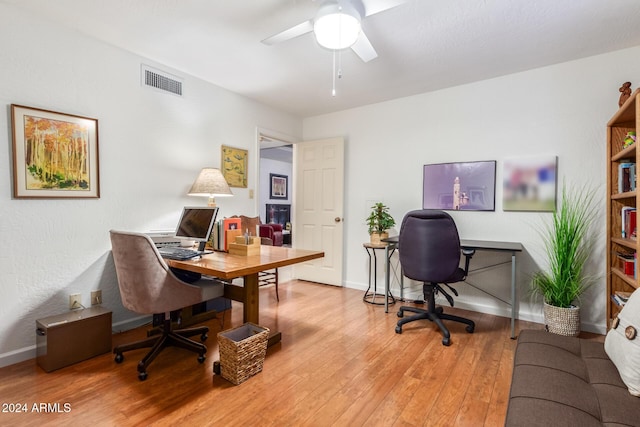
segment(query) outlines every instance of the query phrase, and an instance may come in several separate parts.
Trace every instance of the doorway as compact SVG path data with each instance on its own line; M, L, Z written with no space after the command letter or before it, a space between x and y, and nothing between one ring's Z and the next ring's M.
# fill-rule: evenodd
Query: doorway
M258 198L258 210L262 221L268 222L271 217L275 217L275 212L266 211L266 204L275 205L280 209L289 204L291 246L295 249L321 250L325 253L323 258L307 262L294 267L294 278L339 286L343 286L343 251L344 219L343 214L344 176L344 139L340 137L319 140L298 142L288 141L284 138L271 137L268 133L258 132L258 148L260 152L258 164L260 194ZM272 162L274 156L283 173L279 174L273 172L268 165ZM286 198L282 191L282 186L274 190L273 182L282 184L282 178L286 178Z
M283 234L284 246L291 247L293 238L291 231L291 216L293 200L293 143L259 133L259 169L258 212L262 223L277 223L283 225Z

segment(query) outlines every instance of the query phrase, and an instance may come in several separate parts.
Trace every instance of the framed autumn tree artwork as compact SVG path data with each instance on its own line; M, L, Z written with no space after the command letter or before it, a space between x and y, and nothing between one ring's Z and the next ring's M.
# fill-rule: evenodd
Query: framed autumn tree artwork
M97 119L39 109L12 104L13 184L15 198L100 198L98 152L98 123Z

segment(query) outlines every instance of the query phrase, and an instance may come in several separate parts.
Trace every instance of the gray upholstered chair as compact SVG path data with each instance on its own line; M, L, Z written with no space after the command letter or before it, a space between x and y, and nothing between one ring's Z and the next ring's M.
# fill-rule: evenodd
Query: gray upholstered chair
M200 327L176 330L172 329L172 319L177 320L182 308L219 297L224 294L224 283L209 279L201 279L191 283L182 282L173 274L158 252L152 240L144 234L111 230L110 234L114 261L122 302L125 308L140 314L152 314L159 317L162 323L159 333L144 340L114 347L115 361L120 364L124 359L123 352L143 348L152 348L137 366L139 380L147 379L147 367L166 346L177 346L198 353L198 360L201 364L205 359L207 350L204 344L188 339L189 336L200 335L202 341L207 339L208 327Z
M453 307L453 298L439 285L443 284L457 296L457 291L447 284L463 281L468 273L470 259L475 254L473 250L461 250L459 237L455 223L451 216L445 212L437 210L415 210L406 214L402 223L399 236L399 258L403 273L406 277L423 283L424 300L427 305L427 309L408 306L402 306L397 314L401 319L397 322L396 333L402 333L402 326L407 323L422 319L430 320L437 324L443 335L442 343L446 346L450 345L450 332L441 320L451 320L467 324L466 331L470 333L474 331L475 325L473 321L457 316L443 313L443 308L435 306L435 294L442 293ZM465 256L465 270L459 267L462 252ZM405 310L416 314L410 317L403 318Z

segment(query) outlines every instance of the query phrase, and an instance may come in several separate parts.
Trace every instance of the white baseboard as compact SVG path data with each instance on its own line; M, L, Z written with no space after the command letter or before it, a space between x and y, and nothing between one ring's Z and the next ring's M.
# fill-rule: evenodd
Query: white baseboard
M26 347L6 353L0 354L0 367L3 367L26 361L24 360L35 359L36 355L36 345Z
M455 307L467 310L509 318L511 317L511 308L505 305L491 305L476 301L472 302L461 298L455 300ZM516 315L516 319L539 324L544 324L544 318L541 308L539 312L533 312L520 309ZM606 334L606 329L603 325L581 322L581 330L602 335ZM406 288L404 296L405 300L410 301L417 299L422 299L422 295L420 291L416 292ZM367 290L369 284L365 284L354 282L345 282L345 287L365 291ZM392 294L398 298L399 293L399 288L392 288ZM379 283L377 292L384 293L384 282L381 288ZM438 304L448 304L443 298L441 302L438 298Z
M129 330L134 329L149 323L153 321L153 317L148 315L138 316L130 319L126 319L122 321L112 324L112 331L114 334L124 332Z

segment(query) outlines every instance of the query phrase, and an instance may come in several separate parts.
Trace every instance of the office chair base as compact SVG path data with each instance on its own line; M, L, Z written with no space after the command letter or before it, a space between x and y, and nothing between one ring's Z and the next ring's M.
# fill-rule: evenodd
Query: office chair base
M192 328L186 328L172 331L184 337L189 337L194 336L200 334L200 341L203 342L208 339L208 327L196 327ZM147 331L147 337L152 337L163 333L164 326L160 326Z
M151 337L144 340L122 345L115 347L113 351L115 355L114 359L116 363L122 363L124 359L123 353L127 351L132 350L151 347L151 349L143 359L139 362L137 367L139 380L142 381L146 380L148 375L146 371L149 365L163 349L170 346L174 346L198 353L198 362L203 363L206 358L207 349L205 345L191 340L187 337L200 334L203 341L207 339L208 327L199 327L173 331L171 328L171 319L166 319L162 328L162 335L155 334Z
M441 331L443 335L442 344L446 346L450 346L450 333L448 329L441 320L450 320L465 324L467 325L465 329L468 333L473 333L475 329L475 323L471 320L457 316L444 313L442 307L430 307L432 310L427 310L415 307L401 306L397 314L400 319L396 326L395 331L398 335L402 333L402 325L414 321L423 319L431 321L435 323ZM407 318L404 318L404 311L412 312L417 314Z

